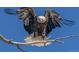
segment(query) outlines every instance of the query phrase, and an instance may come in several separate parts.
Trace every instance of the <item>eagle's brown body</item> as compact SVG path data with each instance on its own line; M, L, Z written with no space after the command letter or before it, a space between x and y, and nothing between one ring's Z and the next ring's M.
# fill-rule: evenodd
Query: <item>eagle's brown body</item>
M38 23L37 21L37 31L39 36L41 36L42 35L44 30L47 25L47 21L44 23Z
M41 16L41 19L40 16L36 16L36 14L35 14L34 10L32 8L26 7L25 8L20 8L18 12L19 14L21 14L20 18L23 20L24 23L24 27L26 31L30 34L34 33L34 36L47 36L52 31L53 28L55 28L55 27L60 27L60 18L59 18L59 14L55 12L53 12L52 10L48 10L45 12L44 16ZM43 21L45 21L44 23ZM28 21L29 20L29 21ZM28 23L29 22L29 23Z

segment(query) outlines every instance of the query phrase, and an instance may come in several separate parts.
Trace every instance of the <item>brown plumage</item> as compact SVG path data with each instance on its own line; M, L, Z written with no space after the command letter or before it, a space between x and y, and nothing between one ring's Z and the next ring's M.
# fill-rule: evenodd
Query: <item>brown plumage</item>
M36 35L41 36L44 35L47 36L52 31L52 29L56 28L56 27L60 27L60 18L61 18L60 15L56 12L50 9L49 9L45 11L45 13L44 16L41 16L41 19L40 16L36 16L36 15L33 9L33 8L30 7L22 7L22 8L20 8L19 14L24 13L24 14L22 14L20 17L23 17L21 18L24 21L24 27L26 31L29 33L29 34L36 33ZM27 20L30 20L28 21L29 22L28 25L26 25L27 24ZM43 21L45 21L44 23ZM43 22L43 23L42 23Z

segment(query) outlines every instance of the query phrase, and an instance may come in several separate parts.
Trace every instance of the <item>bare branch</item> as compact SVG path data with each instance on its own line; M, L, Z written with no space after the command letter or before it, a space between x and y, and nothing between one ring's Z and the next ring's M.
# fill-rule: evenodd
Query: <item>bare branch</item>
M43 40L37 41L25 42L17 42L7 39L2 35L0 35L0 40L4 41L6 43L11 44L16 46L19 50L24 52L24 50L20 48L21 45L25 45L28 46L26 45L38 44L40 43L45 44L50 42L54 43L52 42L57 42L64 43L60 40L69 38L74 37L79 37L79 35L73 35L62 37L53 39Z
M72 35L63 37L57 38L50 40L45 40L39 41L27 42L28 43L24 42L18 42L12 41L8 39L7 39L2 35L0 35L0 39L5 42L9 44L18 45L29 45L39 43L44 43L53 42L57 40L65 39L73 37L79 37L79 35Z
M58 38L55 38L55 40L65 39L73 37L79 37L79 35L71 35L69 36L62 37Z

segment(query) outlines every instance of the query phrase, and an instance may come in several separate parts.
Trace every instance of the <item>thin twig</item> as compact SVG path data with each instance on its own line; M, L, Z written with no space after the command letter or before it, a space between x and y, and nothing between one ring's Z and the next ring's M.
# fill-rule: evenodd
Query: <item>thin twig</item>
M55 40L65 39L73 37L79 37L79 35L71 35L69 36L62 37L58 38L55 38Z
M27 52L25 50L20 47L20 45L16 45L17 49L18 49L23 52Z

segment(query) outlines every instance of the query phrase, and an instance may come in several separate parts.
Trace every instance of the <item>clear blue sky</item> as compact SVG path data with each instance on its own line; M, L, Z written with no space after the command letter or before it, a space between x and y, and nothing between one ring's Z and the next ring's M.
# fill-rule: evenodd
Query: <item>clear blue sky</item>
M24 30L22 21L18 19L18 17L17 16L5 14L4 9L6 8L5 7L1 8L0 9L0 34L6 35L4 36L10 39L12 39L16 41L23 41L25 36L27 35L27 32ZM61 28L57 28L53 30L52 31L49 35L49 36L52 35L52 38L56 38L70 35L74 35L79 34L79 8L73 7L74 8L68 7L70 8L64 7L61 8L60 6L59 8L57 7L52 8L57 11L59 13L60 13L61 16L66 19L73 20L75 23L76 24L72 26L68 26L62 25L62 27ZM53 43L50 45L46 47L42 47L30 46L23 46L22 49L23 47L26 51L31 52L64 52L62 51L66 52L75 51L79 51L79 37L75 37L71 38L62 40L66 43L63 44L59 43ZM1 41L0 42L0 51L5 52L19 52L19 51L15 46L7 44ZM34 8L38 16L39 15L43 15L45 10L45 8ZM16 8L11 8L14 9L18 9Z

